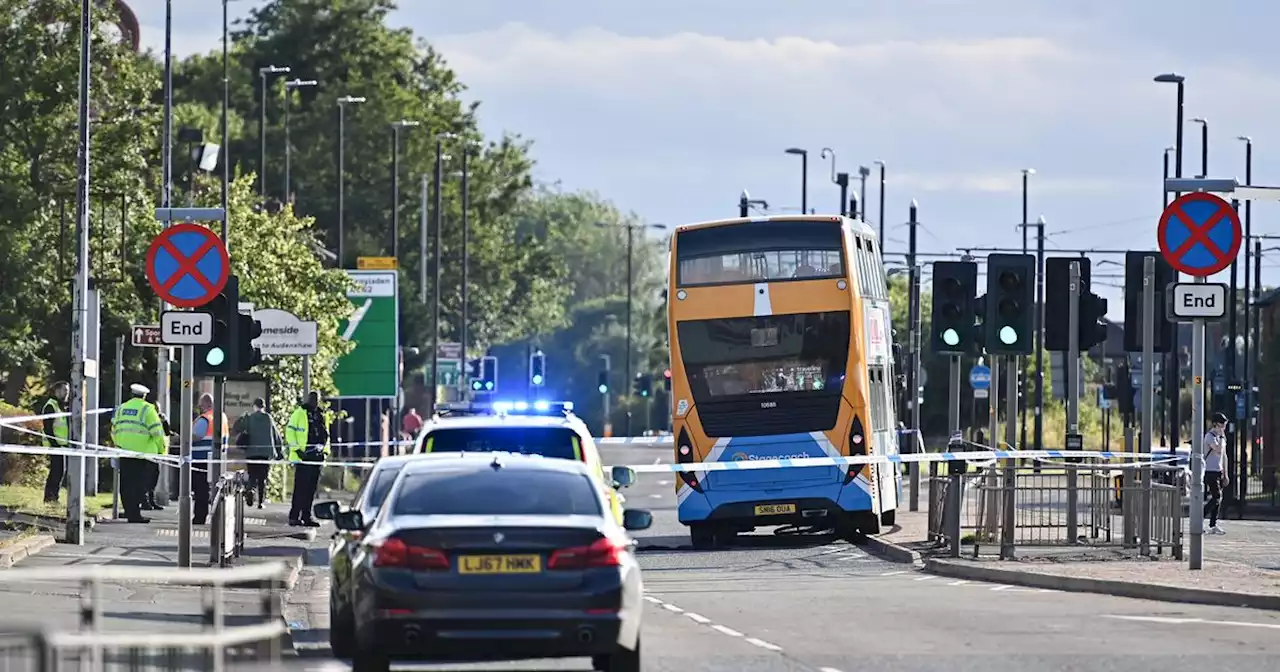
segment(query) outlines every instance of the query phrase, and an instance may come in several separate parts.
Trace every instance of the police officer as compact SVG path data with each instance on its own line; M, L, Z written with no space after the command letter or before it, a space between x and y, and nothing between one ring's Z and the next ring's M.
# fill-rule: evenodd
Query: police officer
M215 442L213 433L214 425L213 397L206 393L200 397L198 405L200 413L192 424L192 460L209 460L215 458L212 454L215 443L220 443L222 451L226 451L231 426L228 422L226 415L222 414L222 434L219 441ZM193 464L192 484L193 500L193 524L202 525L206 523L210 502L210 488L209 477L211 462L197 463Z
M43 419L42 445L47 448L68 448L68 415L60 415L56 417L47 417ZM62 455L49 454L48 459L49 468L44 490L44 503L57 503L65 472L66 458ZM50 397L46 400L41 410L41 415L50 416L64 412L63 406L69 398L69 384L60 380L52 388Z
M311 392L305 401L292 411L286 426L285 438L289 459L295 470L295 479L288 524L295 526L319 527L319 523L314 520L311 509L318 485L324 461L329 452L328 416L320 407L320 395L316 392Z
M116 409L112 418L112 439L118 449L138 454L138 457L120 456L119 463L121 488L120 497L127 520L132 523L149 523L150 519L141 516L141 509L150 471L143 456L164 454L167 443L162 422L155 406L145 399L150 390L141 384L133 384L130 388L133 397Z

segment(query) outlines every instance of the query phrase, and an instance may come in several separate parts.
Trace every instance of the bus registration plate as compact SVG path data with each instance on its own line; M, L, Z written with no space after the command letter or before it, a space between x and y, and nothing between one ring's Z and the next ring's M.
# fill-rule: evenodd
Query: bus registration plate
M797 507L793 504L765 504L755 506L755 516L795 514Z

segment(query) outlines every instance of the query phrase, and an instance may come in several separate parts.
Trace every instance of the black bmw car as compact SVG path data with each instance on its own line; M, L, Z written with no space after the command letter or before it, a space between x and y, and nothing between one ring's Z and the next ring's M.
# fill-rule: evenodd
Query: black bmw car
M595 669L619 672L640 670L642 589L640 569L633 554L635 543L626 531L649 528L653 517L646 511L626 510L622 527L616 523L600 490L583 463L506 453L480 454L425 455L405 463L373 521L365 521L359 510L335 511L333 506L317 505L318 516L333 517L341 533L350 536L348 565L340 571L336 557L332 572L333 605L331 629L337 657L349 650L356 670L386 670L392 661L485 661L542 658L591 657Z

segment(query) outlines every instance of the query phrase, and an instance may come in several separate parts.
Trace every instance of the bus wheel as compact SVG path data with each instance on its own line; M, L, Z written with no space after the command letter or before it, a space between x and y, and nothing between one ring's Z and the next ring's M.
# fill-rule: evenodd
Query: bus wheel
M716 541L715 529L706 523L697 523L689 526L691 541L692 545L695 550L705 550L714 548Z
M880 527L877 516L870 512L853 512L842 514L837 524L837 534L854 544L864 541L867 536L879 533Z
M896 521L896 509L882 512L880 520L882 526L893 527Z

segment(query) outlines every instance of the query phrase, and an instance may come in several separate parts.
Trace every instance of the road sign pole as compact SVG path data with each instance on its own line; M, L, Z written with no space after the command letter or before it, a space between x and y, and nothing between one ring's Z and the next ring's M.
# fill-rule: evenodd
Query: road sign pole
M1079 347L1079 301L1082 293L1081 280L1081 264L1073 260L1069 267L1069 288L1068 353L1063 365L1064 379L1064 395L1066 407L1067 443L1071 442L1073 437L1079 433L1078 415L1079 369L1080 354ZM1078 536L1078 477L1076 464L1072 462L1066 465L1067 495L1067 535L1070 543L1074 543ZM1071 449L1069 445L1063 448Z
M1153 440L1154 398L1154 378L1153 374L1154 360L1155 285L1155 257L1146 255L1143 260L1142 335L1142 373L1140 418L1141 426L1138 453L1150 453ZM1144 463L1141 472L1141 484L1142 490L1139 548L1140 556L1150 555L1152 475L1149 463Z
M1000 551L1001 559L1014 559L1014 534L1016 505L1015 494L1015 483L1017 462L1013 460L1005 460L1003 466L1005 486L1002 491L1003 497ZM1016 444L1018 423L1017 402L1019 387L1019 356L1011 355L1006 358L1007 371L1006 384L1005 442L1010 449L1022 447Z
M310 396L311 388L311 379L312 375L311 368L311 355L304 355L302 364L303 392L304 397Z
M948 429L952 434L960 432L961 382L961 355L952 355L950 358L948 420Z
M182 346L181 365L180 423L180 450L178 512L178 568L191 568L192 534L192 443L191 430L193 421L192 417L194 374L194 346Z
M1192 428L1190 464L1191 468L1189 569L1196 570L1202 569L1203 555L1203 535L1204 531L1203 452L1204 425L1205 323L1204 319L1195 319L1192 328ZM1194 283L1204 283L1204 278L1196 277Z
M995 469L990 469L984 479L984 489L987 494L983 501L981 512L983 531L982 540L990 539L997 528L996 521L998 485L996 481ZM999 418L999 394L989 392L988 399L989 416L988 421L988 446L993 450L998 449L1000 442L998 438ZM1000 356L991 356L990 367L990 380L998 388L1000 368Z
M920 418L921 354L921 319L920 298L922 268L914 263L914 244L912 244L913 256L910 274L910 302L909 311L910 327L910 360L908 364L911 372L909 393L911 418L911 427L915 435L913 439L913 450L922 446ZM919 511L920 471L920 463L912 461L908 466L909 482L909 511ZM913 221L916 213L914 201L911 209ZM915 224L911 228L911 234L914 242Z

